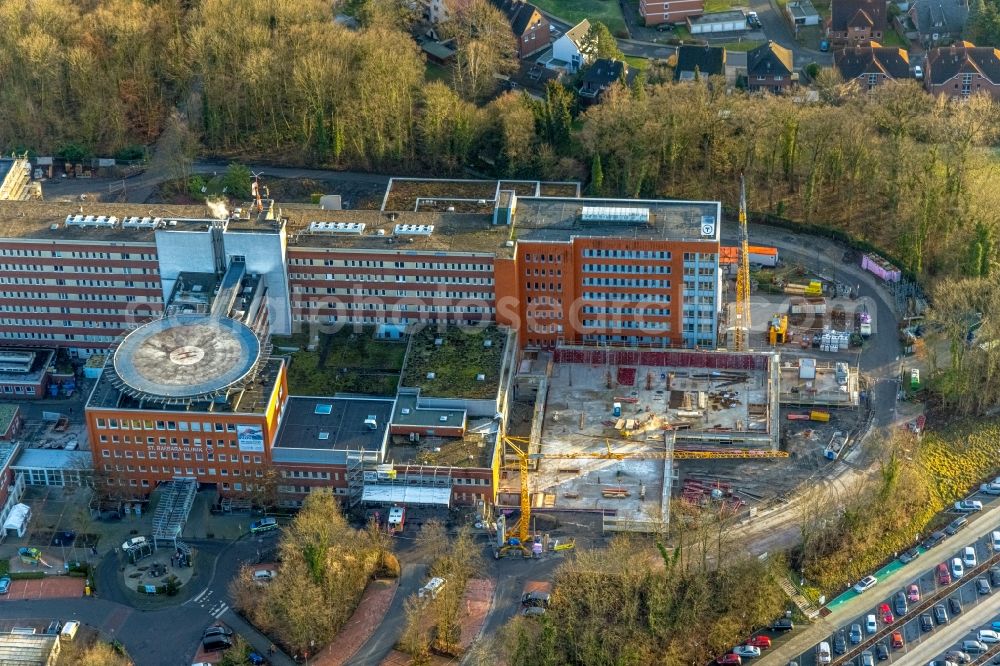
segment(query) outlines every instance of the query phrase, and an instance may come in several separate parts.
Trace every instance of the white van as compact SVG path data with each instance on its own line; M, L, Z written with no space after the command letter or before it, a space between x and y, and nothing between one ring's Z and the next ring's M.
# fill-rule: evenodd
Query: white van
M439 592L446 584L446 579L434 577L423 587L418 592L418 598L426 598L424 597L436 598Z
M65 640L74 640L80 625L79 621L68 621L63 626L60 637Z
M817 647L817 663L822 664L831 664L831 652L829 643L823 640Z

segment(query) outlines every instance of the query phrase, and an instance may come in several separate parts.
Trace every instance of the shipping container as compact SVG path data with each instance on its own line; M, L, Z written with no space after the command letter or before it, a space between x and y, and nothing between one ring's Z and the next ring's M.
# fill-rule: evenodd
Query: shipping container
M830 420L830 416L829 412L819 411L810 411L810 420L818 422L827 422Z

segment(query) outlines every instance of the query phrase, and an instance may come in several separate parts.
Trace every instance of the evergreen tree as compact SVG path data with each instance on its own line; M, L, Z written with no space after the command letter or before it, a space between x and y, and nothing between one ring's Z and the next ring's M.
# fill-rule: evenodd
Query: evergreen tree
M599 153L594 155L591 171L591 194L600 195L603 189L604 178L600 155Z

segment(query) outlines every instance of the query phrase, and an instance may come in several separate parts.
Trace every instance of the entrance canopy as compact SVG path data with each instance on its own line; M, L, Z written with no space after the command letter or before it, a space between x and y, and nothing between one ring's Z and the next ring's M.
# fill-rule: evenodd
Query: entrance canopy
M376 503L395 503L409 505L424 505L449 506L451 497L451 487L423 487L399 485L365 485L363 489L362 501Z

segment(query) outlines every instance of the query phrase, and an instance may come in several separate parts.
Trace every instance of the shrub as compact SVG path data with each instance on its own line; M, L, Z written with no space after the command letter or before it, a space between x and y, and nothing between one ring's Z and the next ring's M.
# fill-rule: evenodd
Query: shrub
M12 580L36 580L45 578L46 574L41 571L31 571L29 572L15 572L8 574Z

